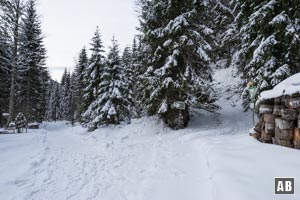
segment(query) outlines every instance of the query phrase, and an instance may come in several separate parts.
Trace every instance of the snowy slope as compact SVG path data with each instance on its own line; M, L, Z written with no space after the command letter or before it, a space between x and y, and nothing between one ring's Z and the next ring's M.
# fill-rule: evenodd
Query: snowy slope
M255 199L274 200L274 176L289 176L300 177L300 168L299 151L273 145L262 144L248 136L248 131L252 124L251 118L248 113L244 113L236 101L224 94L218 103L222 108L219 114L206 113L194 117L189 127L179 131L174 131L167 128L156 118L144 118L135 120L129 125L112 126L89 133L79 126L72 127L62 122L45 124L44 129L21 135L0 135L0 199L27 199L34 200L47 199L70 200L74 199L133 200L222 200L251 200ZM219 83L216 89L223 93L237 83L229 79L230 69L224 69L217 72L215 78ZM276 199L296 199L300 194L300 190L296 190L296 196L276 197Z

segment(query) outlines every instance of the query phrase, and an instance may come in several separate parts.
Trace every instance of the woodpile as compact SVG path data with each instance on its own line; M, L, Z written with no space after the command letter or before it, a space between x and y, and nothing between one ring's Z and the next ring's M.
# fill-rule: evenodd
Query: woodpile
M287 147L293 148L300 149L300 94L295 94L293 95L286 95L273 99L269 99L261 101L259 108L259 121L256 125L254 130L256 131L255 137L259 140L264 143L271 143Z

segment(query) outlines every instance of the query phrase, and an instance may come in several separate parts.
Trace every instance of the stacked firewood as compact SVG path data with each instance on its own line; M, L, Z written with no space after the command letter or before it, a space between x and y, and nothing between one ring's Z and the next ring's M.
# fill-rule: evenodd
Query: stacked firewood
M295 148L300 150L300 94L295 94L290 96L286 95L273 99L262 100L259 106L259 121L256 125L254 130L256 131L255 137L262 142L267 143L271 143L287 147Z

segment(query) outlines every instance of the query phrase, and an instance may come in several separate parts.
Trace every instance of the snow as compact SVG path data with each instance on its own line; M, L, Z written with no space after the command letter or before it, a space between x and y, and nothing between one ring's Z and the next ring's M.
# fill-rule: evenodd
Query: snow
M117 114L114 106L111 106L108 112L108 115L113 116L111 115L116 115Z
M258 62L264 54L266 49L267 48L271 45L273 45L277 43L277 42L274 35L273 35L269 36L269 37L265 39L265 38L262 39L257 49L256 48L253 54L253 61L251 62Z
M5 117L9 117L10 114L8 113L2 113L2 116Z
M216 88L222 95L218 103L222 108L219 113L203 113L199 115L194 115L188 128L177 131L169 129L157 117L147 117L132 120L132 124L105 127L92 132L88 132L77 124L73 127L65 122L42 124L40 130L30 130L28 134L0 135L0 199L63 199L76 200L87 199L91 200L96 199L110 200L115 199L145 200L162 199L183 200L181 199L196 200L202 199L207 200L224 199L243 200L264 199L269 200L274 199L274 177L279 176L296 177L300 177L300 168L299 151L274 145L260 143L248 135L252 122L250 113L245 113L239 104L232 106L238 99L234 94L230 93L241 78L230 76L232 68L217 70L215 76ZM296 187L296 195L275 197L279 200L288 199L295 200L300 194Z
M164 45L162 46L166 48L170 46L173 41L171 40L173 39L170 39L164 42L166 43L162 44Z
M282 23L287 21L288 20L288 16L284 13L286 12L284 11L278 15L274 17L270 23L270 24L274 25Z
M164 113L168 111L168 106L167 101L165 98L161 105L158 111L159 115L160 114Z
M32 122L34 123L29 123L28 126L33 126L40 125L40 123L36 122Z
M206 61L209 61L211 59L209 57L203 49L204 48L199 47L197 51L197 52L202 59Z
M276 98L283 95L290 95L296 93L300 93L300 73L298 73L288 78L280 83L271 90L265 91L261 93L260 98L261 99L265 99Z

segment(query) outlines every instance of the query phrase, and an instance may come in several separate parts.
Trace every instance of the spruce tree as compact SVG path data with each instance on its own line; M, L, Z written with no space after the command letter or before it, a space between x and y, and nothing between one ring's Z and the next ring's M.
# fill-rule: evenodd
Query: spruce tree
M71 75L70 80L70 90L69 88L70 104L69 121L73 122L72 123L73 126L76 120L77 120L78 115L77 111L78 112L76 107L78 103L77 101L78 99L76 97L77 83L77 79L76 74L74 71Z
M101 77L101 81L99 87L99 96L89 108L89 110L84 114L88 114L91 120L89 124L89 129L94 129L102 125L113 124L118 124L123 121L130 123L130 114L129 107L131 99L128 95L129 86L128 84L124 66L122 66L121 59L119 55L119 47L116 40L113 39L105 66Z
M84 107L83 100L84 90L86 87L88 79L86 80L84 75L85 75L88 65L88 58L87 53L85 48L83 48L80 53L78 59L77 64L75 68L75 72L74 77L76 80L74 80L74 98L76 109L76 120L82 121L81 120L81 116L84 111Z
M44 66L46 57L46 51L43 42L43 38L42 34L41 25L38 15L36 11L36 5L35 0L29 0L26 6L24 19L23 19L21 35L20 36L20 63L19 68L18 83L19 83L17 100L19 110L25 113L28 121L42 121L44 114L44 110L46 85L49 79L47 70Z
M101 74L103 69L103 62L105 57L103 55L104 51L100 32L98 26L97 28L91 43L91 56L89 61L89 65L85 71L84 78L84 83L86 84L84 89L83 102L84 106L83 106L85 111L88 110L88 109L98 96L99 87ZM85 119L83 120L89 121L89 119Z
M242 39L241 49L239 53L239 58L240 66L243 70L245 84L251 81L257 86L257 95L264 90L270 89L283 80L293 74L300 71L300 48L299 5L298 1L287 1L273 0L253 1L240 0L242 7L238 20ZM247 109L249 100L247 93L247 87L245 87L244 94L244 104Z
M61 112L61 119L71 121L73 116L72 115L72 100L71 81L71 77L70 72L66 71L68 70L66 68L65 71L62 77L61 86L60 104Z
M10 74L10 83L9 106L9 114L10 114L8 122L12 121L15 117L16 111L16 89L19 61L20 61L19 56L20 36L21 22L22 16L23 18L24 4L25 4L23 0L2 0L4 1L0 1L1 11L1 20L4 24L10 34L11 42L11 58L9 62L11 67Z
M144 99L142 98L144 97L145 85L147 84L147 80L144 75L147 70L147 60L151 60L151 56L150 53L147 53L147 48L146 44L142 43L141 36L135 36L133 41L132 48L132 68L133 66L132 74L133 72L132 79L133 85L132 89L135 112L136 116L133 117L139 117L147 115L147 111Z
M147 83L145 90L145 97L149 115L159 114L166 123L174 129L183 128L188 125L189 117L189 110L196 107L202 109L211 110L215 108L211 85L212 77L212 71L209 66L210 57L209 52L212 48L210 44L212 39L211 36L214 32L209 27L210 5L198 0L189 0L185 1L177 0L160 0L146 1L142 0L140 3L142 11L140 17L140 29L143 33L143 42L147 47L146 52L151 55L148 64L148 68L146 73Z
M124 75L126 78L127 79L123 81L126 81L127 92L125 93L128 93L123 95L127 96L127 98L131 100L129 105L130 107L130 113L131 117L138 117L139 115L136 99L133 97L136 93L134 94L135 87L137 87L137 79L133 57L133 50L128 46L124 48L123 54L121 60L122 66L124 69Z
M61 102L60 97L60 84L54 81L51 84L50 97L47 109L47 120L50 121L55 121L60 120L60 115L61 111L60 106L61 105L60 102Z
M225 65L227 67L233 63L234 55L238 49L240 42L238 32L238 28L235 20L240 9L240 3L236 0L221 0L216 2L213 8L213 14L214 18L212 21L212 25L214 32L215 41L214 50L214 58L216 62L217 60L217 65Z
M48 69L43 69L41 75L40 79L41 81L41 91L39 95L41 100L40 103L39 111L38 116L40 117L36 120L40 122L46 120L47 116L47 110L50 97L51 93L52 81Z
M11 65L10 64L11 56L9 36L8 36L6 28L4 24L0 24L0 86L1 90L0 95L0 113L7 113L8 111L9 96L10 80ZM3 115L0 115L0 127L5 125L3 118L2 120Z

